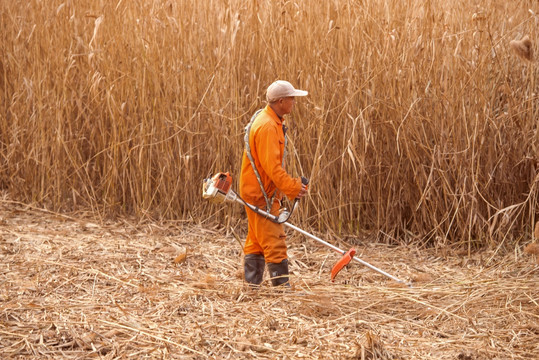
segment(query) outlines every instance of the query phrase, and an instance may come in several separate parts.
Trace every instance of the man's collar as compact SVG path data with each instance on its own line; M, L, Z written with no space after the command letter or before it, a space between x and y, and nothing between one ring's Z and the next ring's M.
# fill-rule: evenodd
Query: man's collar
M282 124L284 120L282 116L281 118L273 109L269 104L267 105L266 106L266 111L280 124Z

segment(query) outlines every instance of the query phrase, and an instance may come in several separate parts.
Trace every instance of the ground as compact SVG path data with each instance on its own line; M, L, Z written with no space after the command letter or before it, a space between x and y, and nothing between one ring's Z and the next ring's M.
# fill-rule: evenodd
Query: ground
M129 358L190 359L528 359L539 356L539 292L537 282L539 267L535 257L514 246L514 250L486 249L472 253L459 253L449 247L423 248L379 244L352 238L347 244L335 237L326 240L347 249L353 241L360 258L405 281L413 281L410 289L355 262L341 272L333 284L330 280L330 270L340 255L288 229L292 289L284 291L270 287L267 283L258 291L250 290L242 281L240 244L233 234L242 235L241 225L233 232L220 225L193 225L181 222L155 223L127 220L105 221L86 216L58 214L3 199L0 203L0 353L2 358L63 359L125 359Z

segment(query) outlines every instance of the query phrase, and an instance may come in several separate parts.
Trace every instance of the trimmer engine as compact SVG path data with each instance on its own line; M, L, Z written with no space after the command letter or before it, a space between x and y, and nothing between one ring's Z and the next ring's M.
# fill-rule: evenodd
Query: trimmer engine
M232 176L228 172L224 173L219 173L210 178L203 180L203 198L208 200L214 203L222 203L226 201L235 201L237 196L231 189L232 183Z

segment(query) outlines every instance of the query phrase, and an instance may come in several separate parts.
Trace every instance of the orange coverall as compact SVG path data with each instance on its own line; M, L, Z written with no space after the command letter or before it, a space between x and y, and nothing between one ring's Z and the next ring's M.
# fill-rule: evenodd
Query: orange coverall
M274 215L278 214L283 192L290 200L296 198L301 190L302 186L300 178L294 178L287 174L282 165L283 160L285 140L282 121L268 104L256 118L252 124L249 136L249 142L251 150L251 154L269 200L273 197L274 192L278 191L270 212ZM263 254L267 263L278 263L287 258L286 237L282 224L277 224L246 207L249 225L247 237L244 249L245 254ZM240 181L240 195L246 202L266 210L266 202L250 161L245 150L243 154Z

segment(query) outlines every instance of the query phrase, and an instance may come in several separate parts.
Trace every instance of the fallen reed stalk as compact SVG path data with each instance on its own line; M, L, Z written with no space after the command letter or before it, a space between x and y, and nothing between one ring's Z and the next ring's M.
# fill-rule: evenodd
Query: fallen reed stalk
M3 358L158 358L329 359L452 359L533 358L539 349L537 263L520 247L505 253L486 250L468 256L465 251L459 253L449 246L419 250L405 246L391 246L363 238L356 240L359 255L380 267L414 281L414 288L404 287L359 265L350 265L341 272L334 283L330 283L330 268L339 256L305 238L291 236L289 250L293 290L282 292L264 283L260 291L252 291L242 281L240 247L224 231L172 222L137 222L135 218L95 224L95 218L71 213L70 219L0 200L0 286L0 353ZM179 253L187 253L185 261L175 262ZM345 245L345 239L332 239Z

